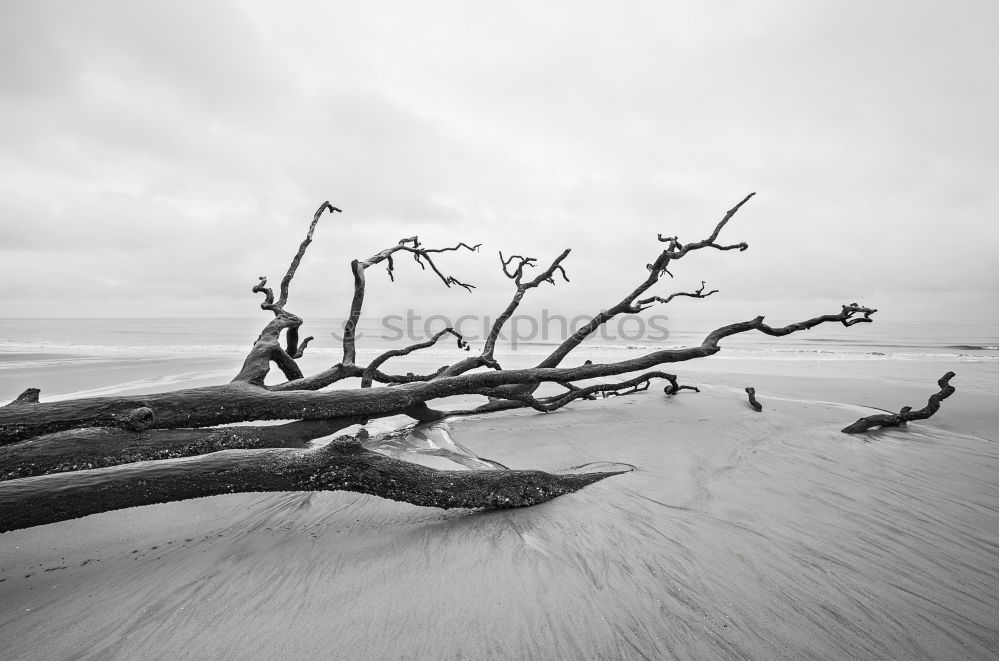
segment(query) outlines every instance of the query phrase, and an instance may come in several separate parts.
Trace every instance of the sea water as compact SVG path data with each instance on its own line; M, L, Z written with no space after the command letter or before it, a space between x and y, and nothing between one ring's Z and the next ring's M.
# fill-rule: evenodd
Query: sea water
M238 371L247 352L266 322L265 318L108 318L100 319L0 319L0 399L11 399L28 387L43 387L42 399L146 392L229 381ZM710 359L712 367L733 370L756 362L834 362L854 364L857 370L891 371L892 365L904 361L948 365L956 372L971 364L990 368L998 363L998 330L996 326L952 323L890 324L875 322L846 328L834 323L779 338L753 332L725 338L722 351ZM587 361L608 362L630 359L654 350L698 346L710 330L726 324L704 320L672 321L668 332L641 332L641 328L618 327L592 336L563 362L566 367ZM320 319L305 322L301 334L316 336L300 362L306 374L338 363L341 356L343 319ZM359 323L357 345L360 364L386 351L425 340L427 329L413 329L404 336L397 328L377 318ZM503 335L495 352L502 365L509 368L530 367L552 352L565 337L558 331L522 338ZM468 356L448 335L433 346L387 364L388 371L422 373ZM694 361L677 369L703 369L709 361ZM470 337L473 352L481 347L480 337Z

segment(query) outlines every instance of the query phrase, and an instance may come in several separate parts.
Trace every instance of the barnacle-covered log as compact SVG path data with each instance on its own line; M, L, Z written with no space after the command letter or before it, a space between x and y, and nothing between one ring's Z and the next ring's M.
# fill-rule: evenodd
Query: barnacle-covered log
M339 490L364 493L423 506L443 508L510 508L534 505L577 490L602 479L633 469L623 464L619 470L561 474L521 470L491 470L457 471L438 470L395 459L364 448L357 438L343 438L315 450L241 450L218 452L189 459L138 463L120 467L64 473L0 482L0 532L65 520L123 508L238 492L310 491Z

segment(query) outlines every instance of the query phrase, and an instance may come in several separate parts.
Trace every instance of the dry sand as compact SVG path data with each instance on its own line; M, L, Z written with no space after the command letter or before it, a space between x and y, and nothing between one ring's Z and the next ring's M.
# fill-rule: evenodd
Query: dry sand
M986 365L959 371L958 392L932 420L860 438L837 431L867 411L853 405L863 402L887 408L922 404L940 373L932 366L859 380L849 367L824 366L825 379L752 367L735 374L709 370L687 381L708 384L702 393L665 398L659 391L583 404L548 415L520 412L448 423L454 446L439 442L432 461L447 462L447 450L470 452L513 468L561 469L589 462L620 461L639 468L538 507L502 512L442 512L349 493L235 495L116 512L0 535L0 633L5 659L113 658L576 659L594 658L767 659L995 659L997 655L997 426L996 364ZM747 405L743 385L755 385L765 412L755 414ZM448 439L441 427L414 441L415 451L433 435Z

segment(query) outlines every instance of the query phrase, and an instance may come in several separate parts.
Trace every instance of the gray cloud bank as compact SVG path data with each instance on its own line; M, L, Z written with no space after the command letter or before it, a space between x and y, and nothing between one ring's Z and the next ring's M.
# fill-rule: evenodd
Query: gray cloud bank
M346 212L324 220L294 288L291 308L305 315L342 316L350 299L348 262L416 233L429 245L482 241L484 254L441 258L446 269L481 286L474 295L445 289L413 264L399 263L397 284L373 278L370 312L382 315L408 306L451 314L494 311L510 290L497 267L496 250L550 258L572 246L568 269L574 283L538 295L530 304L573 314L609 306L641 279L658 250L657 231L696 241L746 192L759 192L724 235L752 245L746 254L691 255L659 293L694 288L704 279L722 294L670 310L677 315L719 316L770 313L775 319L828 311L829 304L859 300L899 317L995 321L997 313L997 6L995 2L760 2L493 3L9 2L0 6L0 265L7 316L252 316L257 302L247 291L259 274L280 278L317 204L328 198Z

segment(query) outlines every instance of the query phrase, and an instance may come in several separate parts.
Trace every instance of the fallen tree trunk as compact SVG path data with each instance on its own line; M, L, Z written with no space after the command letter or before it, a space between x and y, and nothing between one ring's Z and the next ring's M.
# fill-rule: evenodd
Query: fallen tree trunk
M65 430L0 447L0 481L56 473L107 467L142 461L151 461L201 455L224 450L245 449L287 448L306 449L311 441L333 434L351 425L367 423L364 417L294 421L286 424L261 426L240 426L198 429L161 429L138 432L106 427Z
M878 414L861 418L841 430L844 433L851 434L862 433L876 427L897 427L905 424L910 421L926 419L933 415L939 410L941 401L952 395L956 389L948 383L955 376L955 372L948 372L938 380L939 392L931 395L925 407L914 411L908 406L904 406L898 414Z
M340 490L364 493L422 506L445 508L504 508L523 507L542 503L603 479L632 470L628 465L617 471L561 474L516 470L444 471L399 460L365 449L357 439L340 439L315 450L283 450L227 451L180 460L151 462L113 468L57 474L0 482L0 532L49 523L129 507L154 504L229 493Z
M310 439L377 418L402 414L423 422L452 415L479 414L523 407L550 412L576 401L648 390L652 379L667 379L667 395L697 387L678 384L676 375L646 369L716 355L724 338L754 330L776 338L834 322L846 327L871 321L875 310L853 303L838 312L774 328L761 317L716 328L695 347L656 350L628 360L560 367L567 355L610 320L682 298L704 299L718 292L702 285L694 291L642 297L670 271L674 262L701 249L745 251L747 243L719 244L719 234L753 193L728 211L707 238L689 243L657 235L666 246L646 268L643 280L622 299L601 311L533 368L504 370L493 353L503 328L530 290L568 278L564 265L571 251L565 250L532 279L527 273L539 265L534 257L500 254L501 270L515 285L513 296L488 333L481 352L427 374L393 374L382 370L388 361L434 345L443 336L451 333L460 349L471 349L457 328L447 328L425 341L385 352L366 365L357 364L357 329L368 285L366 270L381 263L394 281L395 258L406 254L450 288L471 292L475 287L442 272L434 261L441 253L478 250L479 246L460 242L452 247L428 248L412 235L364 260L350 262L354 289L345 330L342 361L310 376L297 365L312 338L298 339L303 320L288 310L289 288L323 214L341 211L326 201L317 210L276 294L261 276L251 291L264 297L259 306L273 315L253 344L239 372L229 384L138 396L116 396L43 403L36 388L28 390L0 411L0 477L0 527L30 525L122 507L237 491L347 489L437 507L506 507L531 505L613 474L552 475L528 471L450 473L404 465L345 441L320 450L303 450ZM457 412L435 410L427 404L456 394L487 397L485 404ZM270 419L299 421L273 427L213 427ZM568 391L557 396L535 397L542 383L556 383ZM361 381L361 389L322 390L351 377ZM273 364L286 378L280 385L264 385ZM137 461L150 462L127 467L82 470ZM590 382L607 377L624 377L622 382Z

